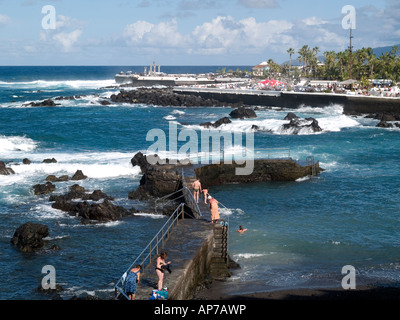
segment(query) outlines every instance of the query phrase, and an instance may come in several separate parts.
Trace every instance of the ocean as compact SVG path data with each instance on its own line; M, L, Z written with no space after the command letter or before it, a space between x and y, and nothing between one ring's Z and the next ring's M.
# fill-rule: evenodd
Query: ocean
M101 102L120 90L112 88L115 74L121 71L143 71L143 67L120 66L116 67L0 67L0 159L15 171L16 175L0 176L0 300L45 300L52 297L36 291L45 275L42 271L43 266L53 266L56 272L56 281L64 290L59 294L64 299L89 294L105 299L113 299L115 284L126 269L164 223L166 219L141 202L128 199L128 193L139 186L141 175L139 167L132 167L130 160L139 151L146 152L152 142L146 141L147 132L153 128L167 131L171 121L177 124L179 130L186 128L201 131L200 123L217 120L230 114L231 108L204 107L200 108L166 107L137 104L112 104L104 106ZM356 285L373 284L396 286L400 285L400 205L398 199L400 191L400 128L376 128L378 121L362 116L346 116L341 105L328 105L322 108L312 108L302 104L296 109L260 108L255 119L235 120L218 128L225 132L251 132L253 124L262 129L254 133L255 158L267 158L270 149L285 149L294 160L304 161L311 155L324 170L318 177L300 179L294 182L271 182L213 187L210 192L221 203L221 217L230 222L229 254L240 266L224 284L228 294L236 294L297 288L340 287L345 275L341 268L349 265L355 268ZM51 207L48 196L34 196L32 186L44 182L48 175L73 175L79 169L89 178L78 183L88 191L101 190L114 198L116 204L141 210L139 214L111 223L83 225L79 220ZM16 229L26 221L48 225L50 233L46 246L57 244L61 250L44 250L29 254L19 252L10 241ZM316 118L323 131L315 133L305 129L298 134L283 130L284 118L289 111L303 118L310 117ZM171 73L187 73L214 72L223 67L211 66L168 66L161 71ZM50 98L60 105L53 107L33 107L28 104ZM57 182L56 194L65 194L73 182ZM235 231L240 225L248 229L243 235ZM55 158L57 163L45 164L41 162L48 158ZM60 97L79 96L75 99L54 100ZM21 163L26 157L32 162L29 166Z

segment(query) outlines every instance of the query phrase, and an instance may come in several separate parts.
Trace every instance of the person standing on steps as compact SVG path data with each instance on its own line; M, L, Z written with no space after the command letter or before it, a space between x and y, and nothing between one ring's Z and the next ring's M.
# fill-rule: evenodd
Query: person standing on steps
M164 271L163 266L167 266L172 262L168 262L168 264L165 260L167 257L167 253L164 251L162 251L156 261L156 268L155 266L156 273L158 277L158 291L160 291L162 290L164 275Z
M218 203L219 204L217 200L211 196L208 197L211 214L211 223L216 223L218 219L220 219L219 211L218 207Z
M200 179L196 179L193 183L192 186L194 190L194 197L196 202L198 203L199 201L199 195L201 188L201 184L199 180Z
M137 289L137 284L139 283L140 279L141 269L142 269L141 265L135 265L135 267L129 270L124 283L124 290L128 296L130 300L135 300L135 297Z
M204 199L204 203L207 204L207 199L209 195L208 192L208 188L205 188L201 191L203 191Z

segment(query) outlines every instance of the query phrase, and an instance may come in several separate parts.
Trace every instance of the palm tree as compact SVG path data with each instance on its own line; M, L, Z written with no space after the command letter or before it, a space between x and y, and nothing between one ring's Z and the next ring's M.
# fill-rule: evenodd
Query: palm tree
M292 63L292 56L295 52L293 48L289 48L287 51L287 52L290 56L290 60L289 71L289 76L290 74Z

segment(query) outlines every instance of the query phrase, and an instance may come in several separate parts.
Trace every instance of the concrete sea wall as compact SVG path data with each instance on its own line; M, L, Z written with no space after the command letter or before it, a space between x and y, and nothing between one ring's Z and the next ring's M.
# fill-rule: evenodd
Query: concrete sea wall
M281 92L271 91L235 90L226 90L194 88L180 88L173 91L182 94L186 94L199 96L205 99L213 99L228 103L236 103L240 101L245 104L252 105L292 108L297 108L302 105L314 107L322 107L334 104L338 104L343 106L345 114L370 113L385 112L396 113L400 113L400 98L391 98L362 96L338 94L320 93Z

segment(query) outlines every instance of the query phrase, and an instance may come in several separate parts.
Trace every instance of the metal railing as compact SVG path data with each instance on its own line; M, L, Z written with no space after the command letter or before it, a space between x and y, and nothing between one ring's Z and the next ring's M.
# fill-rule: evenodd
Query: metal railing
M164 247L164 244L170 234L172 229L178 222L179 218L184 219L184 208L185 204L181 203L158 232L149 243L137 257L126 271L119 280L115 286L116 294L116 299L120 293L129 300L128 296L126 294L123 289L123 286L125 278L130 269L131 269L137 264L142 265L142 272L144 273L147 266L151 264L154 256L158 256L160 252L160 248Z

